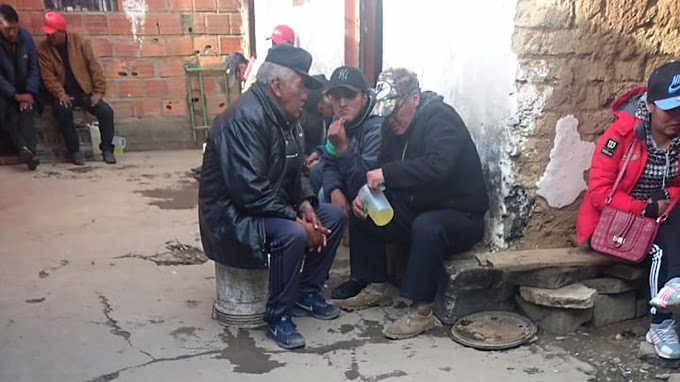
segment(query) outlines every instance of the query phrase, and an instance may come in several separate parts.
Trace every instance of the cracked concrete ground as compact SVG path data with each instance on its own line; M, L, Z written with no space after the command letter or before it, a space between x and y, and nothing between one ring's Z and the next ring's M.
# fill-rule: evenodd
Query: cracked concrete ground
M0 381L134 382L141 381L320 381L447 381L463 378L475 381L588 381L593 372L590 366L571 357L559 348L543 348L532 345L506 352L481 352L460 346L448 338L444 327L412 340L389 342L381 334L383 322L394 320L403 310L404 304L343 315L330 323L309 318L296 320L309 345L299 352L284 352L267 339L262 330L226 330L210 318L215 289L213 263L201 260L192 248L199 247L196 206L196 183L185 173L200 162L200 152L193 151L149 153L126 153L114 167L97 162L78 168L65 164L44 164L35 172L26 172L23 167L0 166L0 311ZM173 265L168 260L173 249L189 255ZM346 249L339 256L338 265L346 264ZM341 267L334 269L335 276L347 271Z

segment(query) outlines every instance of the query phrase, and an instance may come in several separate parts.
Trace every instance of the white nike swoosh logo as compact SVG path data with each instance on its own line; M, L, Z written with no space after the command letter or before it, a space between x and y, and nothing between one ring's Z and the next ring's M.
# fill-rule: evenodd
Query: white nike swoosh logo
M309 306L303 305L299 303L296 303L299 307L305 310L312 311L312 307L310 304Z
M668 93L671 94L677 92L679 89L680 91L680 83L674 85L672 84L670 85L668 89Z

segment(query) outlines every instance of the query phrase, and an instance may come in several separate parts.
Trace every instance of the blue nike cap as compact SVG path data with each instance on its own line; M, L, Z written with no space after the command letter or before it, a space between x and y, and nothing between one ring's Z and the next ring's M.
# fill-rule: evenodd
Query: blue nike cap
M671 61L654 70L649 78L647 88L647 100L654 103L659 108L666 111L680 107L680 61Z

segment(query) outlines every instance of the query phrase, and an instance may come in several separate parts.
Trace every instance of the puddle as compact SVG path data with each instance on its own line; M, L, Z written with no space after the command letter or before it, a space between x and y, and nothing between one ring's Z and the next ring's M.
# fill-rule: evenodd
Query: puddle
M82 166L78 167L75 167L67 169L72 172L81 173L86 173L95 170L95 168L90 166Z
M192 182L180 181L178 187L160 188L136 191L134 192L142 195L142 196L156 200L148 202L149 205L154 205L161 209L192 209L198 204L198 183L191 181Z

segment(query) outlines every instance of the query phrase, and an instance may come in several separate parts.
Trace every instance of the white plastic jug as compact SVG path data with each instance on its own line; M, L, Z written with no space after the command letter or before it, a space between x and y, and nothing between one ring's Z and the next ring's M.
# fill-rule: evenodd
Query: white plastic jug
M374 222L378 226L383 226L388 224L392 219L394 215L393 209L382 190L371 191L366 184L359 191L359 196L363 198L368 215Z
M118 156L122 156L123 153L126 146L126 141L124 137L118 136L114 136L112 140L112 144L114 145L114 155L118 157Z
M93 155L99 155L102 153L100 147L101 142L101 138L98 121L96 121L87 125L89 129L91 137L91 140Z

